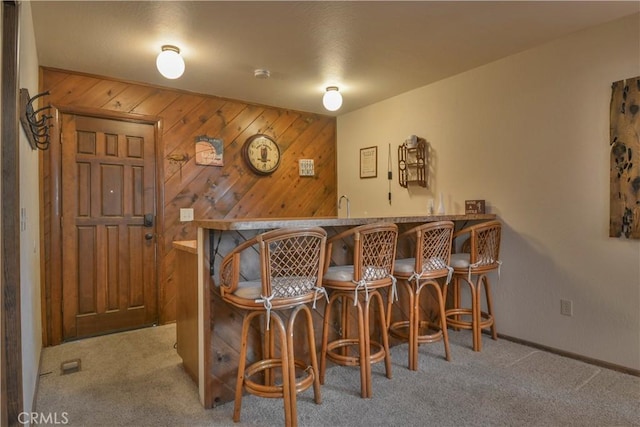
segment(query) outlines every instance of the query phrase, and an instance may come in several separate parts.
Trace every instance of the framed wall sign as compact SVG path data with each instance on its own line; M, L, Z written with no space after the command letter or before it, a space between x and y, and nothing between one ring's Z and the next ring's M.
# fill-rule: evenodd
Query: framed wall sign
M377 146L373 146L360 149L360 178L373 178L377 177Z
M205 135L196 136L195 151L195 161L197 165L216 166L223 166L223 139L209 137Z

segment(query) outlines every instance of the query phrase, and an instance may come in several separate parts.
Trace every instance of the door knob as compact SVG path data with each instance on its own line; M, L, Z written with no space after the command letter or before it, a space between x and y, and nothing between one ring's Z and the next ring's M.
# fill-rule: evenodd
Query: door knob
M146 233L144 237L146 240L150 240L153 239L153 234L151 233Z

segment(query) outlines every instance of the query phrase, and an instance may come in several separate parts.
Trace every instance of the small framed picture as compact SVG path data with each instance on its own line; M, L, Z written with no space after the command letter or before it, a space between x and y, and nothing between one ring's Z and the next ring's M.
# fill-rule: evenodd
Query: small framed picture
M373 178L377 177L377 146L373 146L360 149L360 178Z
M223 140L218 138L212 138L205 135L196 136L195 149L195 161L197 165L216 166L223 166Z

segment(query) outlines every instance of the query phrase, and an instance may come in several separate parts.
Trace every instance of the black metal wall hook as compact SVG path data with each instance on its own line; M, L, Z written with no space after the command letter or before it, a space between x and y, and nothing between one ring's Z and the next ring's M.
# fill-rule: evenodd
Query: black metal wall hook
M53 116L43 113L51 108L50 104L34 110L33 104L36 99L43 96L49 95L49 91L42 92L31 98L27 89L21 87L20 92L20 121L32 148L44 150L48 149L50 140L50 136L49 129L54 126L48 122Z

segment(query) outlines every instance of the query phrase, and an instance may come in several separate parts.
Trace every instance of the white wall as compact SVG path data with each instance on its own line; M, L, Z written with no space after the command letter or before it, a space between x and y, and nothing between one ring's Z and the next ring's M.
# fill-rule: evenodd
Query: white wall
M609 238L609 110L612 82L640 75L640 14L596 27L338 117L338 194L350 196L352 216L379 216L425 214L428 200L443 192L448 213L464 213L464 199L486 199L490 212L496 213L504 223L501 279L493 289L498 329L500 333L626 367L640 370L640 241ZM433 188L402 189L397 183L397 146L411 133L427 138L434 152ZM359 148L378 145L378 179L358 179ZM386 177L388 144L392 144L394 166L393 203L387 202L388 182ZM573 300L573 317L560 316L560 298Z
M21 314L21 326L24 412L31 412L38 378L40 356L42 348L42 333L40 287L40 252L39 241L40 231L38 152L31 149L25 133L21 130L20 139L20 210L26 214L25 224L21 226L20 240ZM19 71L20 87L28 89L31 96L38 94L38 65L30 3L22 2L20 6Z

